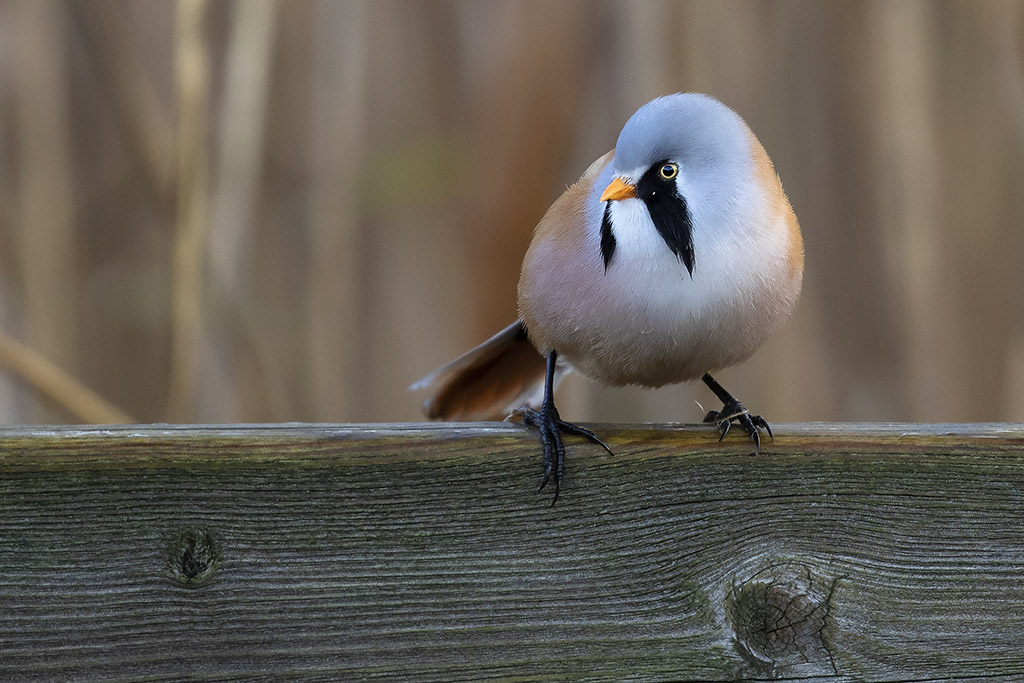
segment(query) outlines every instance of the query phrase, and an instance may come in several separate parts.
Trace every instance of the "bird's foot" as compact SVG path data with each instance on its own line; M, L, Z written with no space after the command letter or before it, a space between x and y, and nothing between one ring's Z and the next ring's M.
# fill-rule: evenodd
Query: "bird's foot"
M716 423L720 432L719 442L721 442L729 432L734 422L746 431L755 445L755 455L759 454L760 446L760 436L759 429L764 429L773 440L774 438L770 425L761 415L752 415L746 407L734 398L725 403L720 411L713 410L708 412L704 419L704 423Z
M552 507L558 499L564 468L565 450L562 439L562 434L569 434L583 437L600 446L612 454L610 447L592 431L561 419L557 410L553 403L544 402L539 410L524 406L514 412L521 417L523 423L538 428L542 445L545 470L543 478L538 491L543 490L551 479L554 483L554 496L552 502Z

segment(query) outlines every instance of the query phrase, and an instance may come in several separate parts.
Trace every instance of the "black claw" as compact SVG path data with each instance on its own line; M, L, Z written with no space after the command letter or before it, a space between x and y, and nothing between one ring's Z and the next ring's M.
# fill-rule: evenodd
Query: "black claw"
M728 420L724 420L719 424L720 436L718 442L721 443L729 432L731 428L731 422Z
M564 432L586 438L591 442L604 448L610 455L615 455L610 447L599 437L592 431L577 425L559 420L559 426Z
M719 385L708 373L702 379L723 402L723 408L719 411L709 411L704 419L705 423L716 423L720 432L719 443L725 438L734 422L744 429L750 436L755 445L755 455L759 454L761 442L759 430L764 429L774 441L773 432L768 422L761 415L752 415L747 408Z
M545 469L543 478L539 487L538 488L538 492L543 490L547 484L551 476L552 472L551 467L547 466Z
M544 489L552 475L552 470L550 466L546 467L544 476L538 489L538 493ZM555 490L551 505L553 507L559 496L560 490L560 475L555 474Z
M773 440L775 438L769 424L762 416L750 414L743 404L734 399L722 407L722 411L710 411L704 419L704 423L716 423L720 432L719 442L721 442L729 432L733 423L737 424L747 432L755 445L755 455L759 454L761 443L759 429L764 429Z
M752 421L753 427L750 433L751 438L754 442L755 446L755 455L758 455L760 450L760 437L758 429L755 422Z
M552 505L557 501L564 472L565 450L562 438L563 433L583 437L600 446L612 454L610 447L594 433L590 430L562 420L553 404L544 403L539 411L525 406L516 411L521 417L524 424L537 428L540 434L545 468L543 478L537 491L542 491L551 480L554 484L554 494Z

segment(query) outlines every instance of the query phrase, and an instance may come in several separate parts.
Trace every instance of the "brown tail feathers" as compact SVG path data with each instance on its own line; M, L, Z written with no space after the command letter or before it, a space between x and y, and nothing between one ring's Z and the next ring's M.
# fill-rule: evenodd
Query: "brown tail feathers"
M411 390L430 389L431 395L423 404L424 413L431 419L456 420L491 420L504 418L521 405L537 405L542 398L545 369L545 360L529 342L523 322L520 319L483 343L413 384ZM560 377L566 370L561 370L556 377Z

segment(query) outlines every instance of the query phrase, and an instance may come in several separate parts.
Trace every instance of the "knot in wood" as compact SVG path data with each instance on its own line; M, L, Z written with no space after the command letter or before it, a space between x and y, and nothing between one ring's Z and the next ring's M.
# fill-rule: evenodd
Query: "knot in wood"
M794 592L790 587L758 582L742 585L735 594L732 614L733 626L737 639L750 653L763 660L775 662L820 646L825 622L825 607L809 595Z
M209 530L201 527L184 527L174 533L168 549L168 565L170 576L175 583L185 588L197 588L208 583L212 578L221 561L221 552L218 544Z
M726 611L734 632L735 641L740 652L749 660L772 671L778 671L777 666L811 665L809 672L834 670L835 664L828 647L829 615L835 582L825 582L812 576L808 569L797 566L774 565L733 586L727 597Z

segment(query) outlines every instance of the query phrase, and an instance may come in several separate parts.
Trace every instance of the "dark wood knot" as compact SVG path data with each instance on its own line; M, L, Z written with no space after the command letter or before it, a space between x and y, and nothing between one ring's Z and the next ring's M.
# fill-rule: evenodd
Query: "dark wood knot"
M773 670L780 665L819 664L826 670L836 668L828 647L829 616L835 583L814 578L808 569L791 565L770 566L745 580L735 583L727 597L727 615L733 629L737 647L747 660Z
M188 526L178 529L173 534L168 548L167 559L170 577L179 586L189 588L197 588L207 584L211 581L222 561L220 545L209 530L203 527Z

